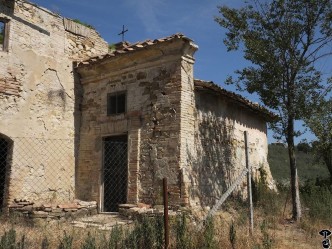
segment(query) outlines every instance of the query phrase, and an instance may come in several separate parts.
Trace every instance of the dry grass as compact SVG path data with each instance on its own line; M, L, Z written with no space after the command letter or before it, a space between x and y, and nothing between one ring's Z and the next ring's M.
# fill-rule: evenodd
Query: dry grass
M296 224L290 221L291 207L288 202L284 213L284 207L286 196L282 194L278 195L264 196L262 203L258 202L255 208L254 215L255 227L252 235L249 234L248 223L248 212L246 206L242 203L229 201L219 213L214 217L212 227L198 232L196 228L187 218L187 222L184 226L181 219L172 221L171 226L171 248L215 248L246 249L250 248L257 249L267 249L274 248L278 249L297 248L321 248L322 237L317 233L322 229L332 229L326 221L312 218L306 212L302 221ZM127 246L113 247L109 245L111 231L102 231L91 228L84 229L72 227L69 223L56 223L38 226L32 226L23 222L19 219L11 218L13 219L0 220L0 239L4 232L13 228L17 232L16 241L20 241L23 235L25 236L25 249L29 248L36 249L40 248L45 249L58 249L67 247L59 247L60 244L66 240L65 233L67 238L73 237L72 246L67 248L133 248ZM136 231L140 233L140 238L149 237L152 232L161 232L163 231L146 222L142 227L138 227ZM128 230L116 240L122 240L136 228L132 227ZM95 240L95 246L88 247L84 247L88 238ZM141 242L140 246L132 247L149 249L143 245L147 242ZM47 242L45 247L45 238L47 238ZM44 239L44 248L42 246Z
M2 218L0 222L0 238L7 230L7 233L10 229L14 229L16 233L16 242L22 241L21 240L24 235L24 249L29 248L34 249L41 248L44 240L44 249L49 248L51 249L56 248L60 248L61 242L64 242L66 235L68 238L73 237L72 244L72 248L81 248L83 243L89 234L96 238L97 246L103 246L106 240L107 233L93 228L89 228L83 229L79 228L75 228L69 223L54 223L35 226L27 223L21 219L17 218L12 218L6 219Z
M308 248L317 248L321 242L321 238L317 233L323 228L329 228L320 223L313 224L305 220L298 224L293 224L286 221L274 220L269 219L266 223L266 231L262 231L260 226L264 220L259 217L255 219L255 228L252 236L249 235L248 226L248 222L243 223L239 223L237 215L232 215L221 211L216 217L214 221L215 230L214 232L216 248L232 248L229 237L232 220L235 220L235 226L236 236L234 248L240 249L255 248ZM65 233L73 238L72 248L81 248L89 233L96 239L96 244L97 248L106 248L108 238L110 232L105 232L91 228L83 229L74 228L70 225L65 223L61 224L55 224L38 227L32 227L8 221L6 222L1 222L0 229L0 234L3 235L4 231L8 231L13 227L17 234L17 241L20 241L23 235L25 236L25 248L42 248L42 243L47 237L48 248L58 248L64 238ZM192 233L192 243L198 245L202 234L196 234ZM264 233L268 234L265 239L270 240L270 245L264 242ZM173 238L172 248L175 248L175 239Z

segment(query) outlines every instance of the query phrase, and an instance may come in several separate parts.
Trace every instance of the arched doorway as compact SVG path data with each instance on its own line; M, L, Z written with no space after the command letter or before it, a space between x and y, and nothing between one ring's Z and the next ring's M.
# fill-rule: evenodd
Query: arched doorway
M12 142L10 139L5 137L0 134L0 213L1 211L5 205L6 189L6 185L8 184L7 179L8 172L9 168L9 162L11 150L11 146Z

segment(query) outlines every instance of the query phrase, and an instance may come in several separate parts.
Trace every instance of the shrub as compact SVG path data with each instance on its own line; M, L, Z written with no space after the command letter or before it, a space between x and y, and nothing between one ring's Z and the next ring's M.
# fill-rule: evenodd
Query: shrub
M69 235L65 232L67 231L64 231L64 235L62 239L60 241L60 245L59 243L58 249L72 249L73 240L73 236L71 235Z
M125 243L125 248L141 249L150 248L157 248L155 249L163 248L164 242L164 238L163 223L162 216L154 217L144 217L140 221L136 221L134 227L128 231L128 233L124 236L125 238L124 245Z
M255 207L262 209L262 210L265 214L266 215L270 215L275 216L281 213L282 208L283 200L285 193L283 189L278 189L279 193L273 190L271 190L267 187L266 174L265 170L262 168L260 168L260 178L258 182L252 181L252 185L253 201Z
M108 44L109 53L110 52L112 52L116 50L116 45L114 44Z
M16 242L17 236L16 231L13 227L7 232L6 230L4 233L0 238L0 249L24 249L26 245L25 235L22 235L20 241Z
M261 232L263 237L262 238L262 245L264 249L271 249L273 245L273 239L271 237L270 233L268 231L268 222L265 220L264 219L260 225Z
M232 220L229 230L229 240L231 244L232 248L233 249L237 248L236 247L236 230L234 222Z
M1 236L0 243L0 249L6 249L11 248L15 249L16 247L16 232L12 227L7 233L6 230L3 236Z
M304 186L300 189L304 206L308 208L309 218L313 220L319 220L325 223L330 224L332 221L332 190L331 192L332 187L329 183L329 180L316 179L316 181L309 180L305 182Z
M187 222L187 218L185 214L183 214L181 215L176 217L176 221L174 231L175 231L176 243L176 248L183 249L191 248L191 241L188 229Z
M88 233L88 235L83 243L81 248L84 249L97 249L96 245L96 241L94 237L90 235L92 234Z
M203 234L204 246L203 248L209 249L216 248L215 233L214 235L215 229L214 222L212 217L208 217L208 218L206 221L205 228Z
M123 240L124 232L121 226L116 225L112 230L109 238L108 247L110 249L118 249L123 248Z

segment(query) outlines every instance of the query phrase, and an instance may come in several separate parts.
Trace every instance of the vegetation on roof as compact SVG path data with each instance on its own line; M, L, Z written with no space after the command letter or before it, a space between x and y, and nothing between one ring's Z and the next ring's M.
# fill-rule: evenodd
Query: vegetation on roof
M110 52L112 52L116 50L116 46L113 42L112 44L108 44L109 53Z
M76 23L80 24L84 26L95 30L95 27L78 19L73 19L72 21Z

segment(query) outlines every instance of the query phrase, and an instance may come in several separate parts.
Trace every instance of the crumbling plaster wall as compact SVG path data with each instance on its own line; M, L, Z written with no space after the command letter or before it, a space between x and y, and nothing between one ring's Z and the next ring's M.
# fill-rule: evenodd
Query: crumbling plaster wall
M30 199L47 198L47 188L38 190L31 196L31 189L27 188L31 171L36 172L43 166L43 173L37 174L41 181L48 182L49 177L56 177L57 171L52 176L52 168L56 163L45 163L40 151L32 155L33 147L30 143L20 144L18 137L30 137L32 142L34 138L42 138L46 148L51 148L54 143L50 140L61 139L72 140L71 145L64 151L62 155L58 155L59 159L68 158L68 164L62 173L71 175L71 181L63 184L64 192L72 192L63 196L59 196L59 199L73 197L74 183L74 149L75 145L74 140L77 131L80 114L78 110L80 88L73 71L73 61L85 59L92 55L107 53L108 49L107 44L94 30L90 30L87 38L65 30L63 18L47 10L24 1L10 1L0 0L0 17L9 21L9 41L8 51L0 51L0 132L13 139L13 146L10 181L10 189L6 196L9 201L15 198ZM24 153L39 163L33 165L19 157ZM54 191L49 191L49 195L54 196ZM57 148L53 148L53 152L57 154Z
M189 178L192 174L192 169L193 167L191 158L196 157L195 142L195 102L194 85L193 68L194 60L186 58L188 59L182 61L181 69L182 71L182 77L181 106L181 115L180 138L180 181L180 196L182 200L182 205L189 205L189 192L191 188L191 183ZM193 49L197 49L197 47L193 47Z
M252 168L252 176L255 181L259 181L264 174L266 182L271 189L275 188L267 160L267 156L268 150L266 121L264 119L231 101L224 97L219 96L210 92L195 90L196 113L195 136L195 152L191 154L191 174L186 178L189 189L190 204L193 206L200 205L213 205L230 186L240 174L245 167L245 152L244 131L248 131L249 155L249 162ZM243 179L242 183L236 188L235 192L243 197L247 196L246 179Z
M194 46L187 41L179 39L154 46L148 49L110 59L103 63L86 67L78 68L83 85L82 119L80 153L77 183L78 198L99 201L101 196L102 150L102 137L124 134L128 134L128 203L143 202L153 204L162 204L162 180L164 176L168 178L170 198L170 203L181 203L180 153L181 141L181 118L183 114L181 103L182 92L187 81L182 81L188 74L184 76L183 65L187 59L183 57L184 53L193 61L192 56L194 51L185 50ZM107 94L126 90L127 98L127 113L114 116L107 116ZM188 69L192 73L192 62Z

